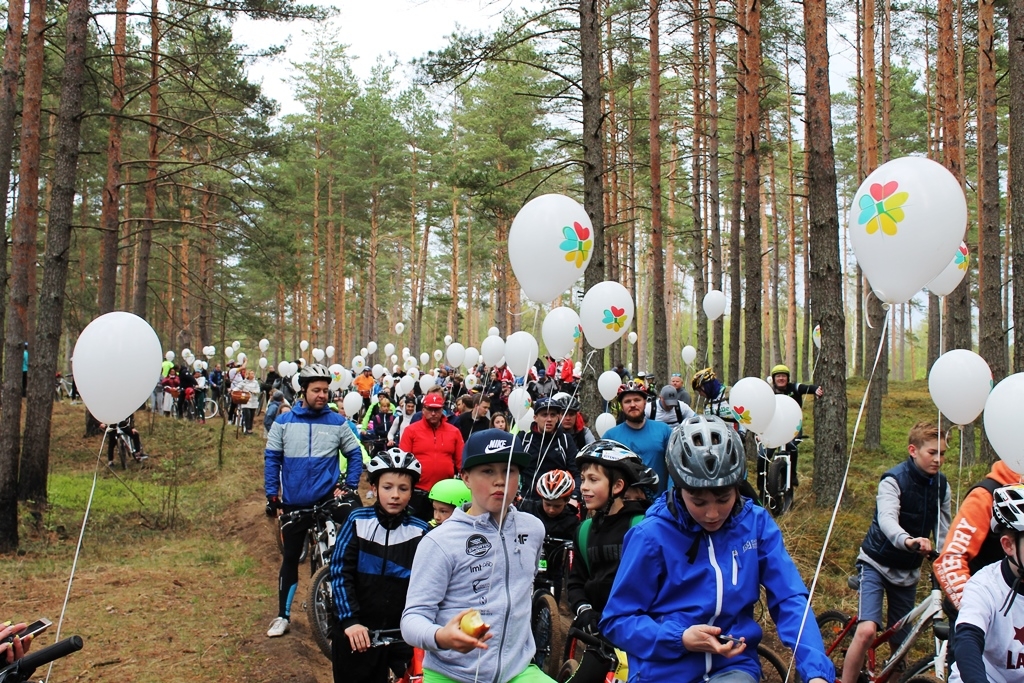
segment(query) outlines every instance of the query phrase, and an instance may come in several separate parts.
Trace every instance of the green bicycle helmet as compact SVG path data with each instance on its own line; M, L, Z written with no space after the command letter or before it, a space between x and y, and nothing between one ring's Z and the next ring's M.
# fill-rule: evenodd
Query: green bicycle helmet
M464 482L458 478L440 480L431 488L428 497L431 500L459 507L470 501L471 497L470 491Z

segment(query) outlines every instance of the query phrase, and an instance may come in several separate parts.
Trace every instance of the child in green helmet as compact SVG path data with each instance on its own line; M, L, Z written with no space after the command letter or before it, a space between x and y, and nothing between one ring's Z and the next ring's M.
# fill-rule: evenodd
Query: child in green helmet
M429 528L435 528L448 519L453 513L456 507L461 507L471 499L470 491L462 479L454 478L439 481L431 487L428 497L432 504L433 512L433 518L428 523Z

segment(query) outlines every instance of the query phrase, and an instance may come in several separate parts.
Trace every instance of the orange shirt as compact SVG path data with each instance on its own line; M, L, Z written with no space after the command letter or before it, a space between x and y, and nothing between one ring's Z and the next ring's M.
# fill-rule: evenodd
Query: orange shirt
M354 386L359 394L365 397L370 397L375 381L372 376L361 372L353 381Z

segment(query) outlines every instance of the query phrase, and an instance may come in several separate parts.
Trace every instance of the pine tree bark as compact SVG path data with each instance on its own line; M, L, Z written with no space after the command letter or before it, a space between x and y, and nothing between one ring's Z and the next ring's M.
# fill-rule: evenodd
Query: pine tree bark
M762 307L760 298L763 285L761 272L762 256L760 248L761 223L760 218L760 155L759 96L761 65L761 9L760 0L748 0L746 16L743 26L747 31L743 93L746 101L743 112L745 121L743 143L744 175L744 267L745 271L744 340L744 376L761 377L764 370L761 366L762 338Z
M723 287L723 262L720 205L720 180L718 119L719 115L717 65L717 0L708 0L708 91L707 142L708 156L709 204L708 219L710 223L711 263L710 267L712 287L720 292ZM712 353L713 365L720 373L725 367L724 328L724 315L712 322L713 349ZM737 317L735 311L732 316Z
M846 460L847 406L846 392L845 313L843 308L841 283L842 273L839 249L839 224L834 152L832 135L826 0L806 0L803 5L806 46L807 95L806 102L808 170L809 241L811 306L822 330L822 346L814 381L823 387L824 395L814 401L815 445L813 491L818 506L832 506L840 493Z
M661 156L660 72L661 68L659 49L660 34L659 10L660 0L649 0L649 112L651 219L650 233L651 243L651 300L654 350L653 357L653 372L662 382L669 376L668 337L665 303L665 262L662 219Z
M730 309L730 333L727 383L733 384L740 379L742 328L742 321L750 312L744 311L742 303L743 285L741 267L742 240L741 233L742 228L741 221L743 202L744 141L746 134L746 119L745 110L747 99L744 95L747 34L745 29L747 2L744 0L736 3L736 74L737 84L732 185L729 249Z
M45 506L53 404L52 383L56 370L62 328L66 283L70 258L71 234L81 126L86 45L90 15L88 0L69 0L67 7L66 44L57 127L57 147L54 160L53 195L47 228L43 276L33 348L34 352L28 383L26 417L19 485L19 497L32 503L36 509Z
M144 189L145 199L145 211L140 231L134 268L133 313L145 319L147 315L147 307L149 283L149 268L156 214L157 170L159 150L159 99L160 95L159 78L159 7L158 0L151 0L150 24L151 42L150 48L149 123L147 175Z
M1014 274L1024 273L1024 0L1009 0L1009 49L1008 70L1010 82L1009 109L1009 139L1010 193L1012 198L1010 219L1012 232L1011 259L1011 269ZM1024 330L1024 288L1014 286L1012 294L1012 310L1014 330ZM1024 343L1014 343L1013 367L1017 372L1024 368Z

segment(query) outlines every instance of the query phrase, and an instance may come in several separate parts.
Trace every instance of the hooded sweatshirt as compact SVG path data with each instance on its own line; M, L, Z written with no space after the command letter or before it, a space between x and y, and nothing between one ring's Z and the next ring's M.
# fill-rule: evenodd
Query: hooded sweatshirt
M747 499L721 528L708 534L690 515L674 490L658 499L642 522L627 533L619 569L599 625L602 633L629 655L630 680L639 683L664 680L693 681L728 670L742 670L759 680L761 675L756 647L763 633L753 614L764 585L767 603L781 641L791 649L799 636L800 643L796 653L796 669L804 682L816 677L834 681L836 669L825 653L813 612L806 610L808 592L783 543L781 532L769 513ZM732 658L700 652L688 652L681 641L685 629L696 624L719 626L724 634L747 639L744 652Z
M403 637L408 644L426 651L423 667L456 680L474 680L483 683L506 683L527 668L535 654L536 647L531 629L531 597L544 537L544 526L539 520L510 506L500 531L489 513L473 517L459 507L447 521L422 538L417 548L401 624ZM453 617L469 607L478 609L494 637L488 641L488 649L463 654L453 650L438 650L435 633Z

